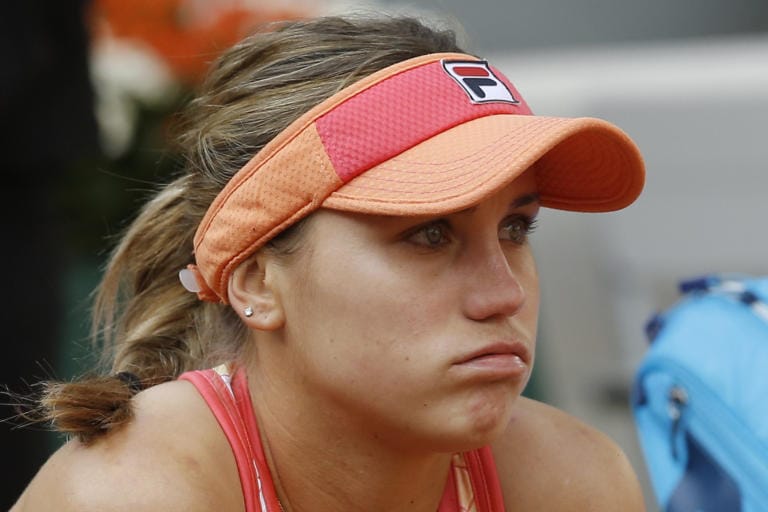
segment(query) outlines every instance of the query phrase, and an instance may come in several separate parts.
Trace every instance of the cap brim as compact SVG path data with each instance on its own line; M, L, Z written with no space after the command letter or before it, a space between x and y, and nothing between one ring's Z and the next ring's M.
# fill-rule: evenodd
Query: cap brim
M456 126L418 144L359 175L331 194L323 203L325 208L372 214L399 215L428 215L460 210L478 203L510 183L535 163L541 206L572 211L603 212L618 210L631 204L641 192L644 182L644 164L638 148L625 133L613 124L595 118L562 118L504 114L484 117Z

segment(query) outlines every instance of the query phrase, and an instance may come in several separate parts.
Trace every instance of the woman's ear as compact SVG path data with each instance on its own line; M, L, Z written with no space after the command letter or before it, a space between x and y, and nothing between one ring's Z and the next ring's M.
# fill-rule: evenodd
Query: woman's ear
M238 266L231 274L228 289L228 296L230 304L238 315L248 327L259 330L270 331L281 328L285 321L285 315L279 294L275 288L272 272L275 267L274 258L263 251L259 252Z

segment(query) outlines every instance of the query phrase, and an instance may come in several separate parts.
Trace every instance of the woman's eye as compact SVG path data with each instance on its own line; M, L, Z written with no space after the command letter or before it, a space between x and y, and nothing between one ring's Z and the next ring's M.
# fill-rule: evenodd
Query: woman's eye
M508 240L517 244L524 244L527 240L528 236L532 233L535 227L535 220L526 216L518 216L507 219L501 227L499 231L499 238L503 240Z
M443 245L449 241L448 230L444 224L440 222L434 222L421 227L414 232L409 238L410 241L417 244L431 247L435 247Z

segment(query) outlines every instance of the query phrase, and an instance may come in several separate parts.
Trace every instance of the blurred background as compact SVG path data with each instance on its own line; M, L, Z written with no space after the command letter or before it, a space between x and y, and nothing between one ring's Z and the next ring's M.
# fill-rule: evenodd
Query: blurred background
M543 299L537 367L528 394L563 408L606 432L626 450L641 477L651 511L653 501L627 401L632 378L646 347L642 328L651 314L675 301L678 280L707 272L767 273L768 238L764 233L768 151L768 3L763 0L650 0L639 2L608 0L412 0L408 2L335 0L62 0L51 2L31 1L5 4L0 19L1 56L0 101L4 179L2 208L4 288L2 314L6 350L0 361L0 384L20 393L43 377L69 378L88 366L88 297L115 236L125 226L142 200L179 165L168 134L169 125L214 56L262 22L320 14L377 11L417 14L462 29L466 49L489 59L513 81L537 114L602 117L620 125L639 144L649 166L646 192L636 204L620 213L583 215L544 211L533 243L541 268ZM62 440L39 429L17 429L18 421L0 422L0 447L5 467L0 506L6 510L46 457ZM12 418L15 409L3 404L0 418Z

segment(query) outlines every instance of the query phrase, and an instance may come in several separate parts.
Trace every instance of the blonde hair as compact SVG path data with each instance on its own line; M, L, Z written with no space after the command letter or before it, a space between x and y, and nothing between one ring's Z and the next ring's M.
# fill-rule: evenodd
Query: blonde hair
M227 181L269 141L307 110L356 80L403 60L436 52L461 52L453 31L429 28L416 19L405 17L351 18L329 17L282 24L252 36L235 45L214 63L196 99L192 100L183 116L183 131L178 141L186 160L184 174L166 186L146 204L113 251L95 298L92 333L94 340L102 345L102 367L99 373L70 382L44 382L39 419L50 422L56 429L87 442L132 418L130 399L135 392L120 376L135 375L143 388L176 378L185 371L207 367L240 357L246 341L246 329L229 306L200 301L179 284L177 272L193 260L192 237L208 206ZM271 245L272 249L285 252L277 239Z

